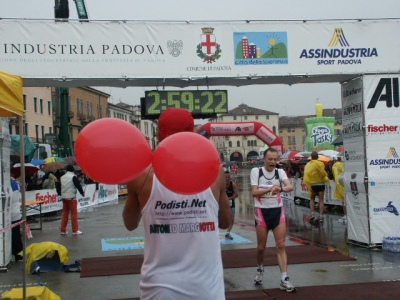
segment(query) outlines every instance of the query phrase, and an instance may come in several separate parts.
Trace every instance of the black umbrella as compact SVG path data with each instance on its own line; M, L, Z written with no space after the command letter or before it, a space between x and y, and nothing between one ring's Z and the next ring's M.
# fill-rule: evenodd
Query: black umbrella
M330 144L337 146L343 145L343 134L341 134Z

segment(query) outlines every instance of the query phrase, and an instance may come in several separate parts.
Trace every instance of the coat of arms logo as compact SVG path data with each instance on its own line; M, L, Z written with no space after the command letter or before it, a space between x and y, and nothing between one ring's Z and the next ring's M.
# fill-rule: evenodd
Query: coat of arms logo
M199 56L202 60L203 58L203 62L212 63L214 62L222 56L220 55L221 51L220 44L216 43L216 36L213 34L214 28L208 27L204 27L206 28L202 28L203 35L202 33L201 36L201 43L197 45L197 56Z
M178 57L182 52L183 47L183 43L182 40L174 40L172 41L168 41L167 43L167 47L170 54L174 57Z

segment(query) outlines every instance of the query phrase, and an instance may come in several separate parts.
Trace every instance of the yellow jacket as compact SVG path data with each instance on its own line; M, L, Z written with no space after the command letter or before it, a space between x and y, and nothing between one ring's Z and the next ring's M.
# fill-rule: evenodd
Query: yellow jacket
M339 180L338 179L340 174L344 172L344 163L342 162L336 161L332 167L332 171L334 178L334 180L336 184L336 188L334 192L334 197L342 202L344 202L344 186L340 184Z
M316 160L310 160L306 165L304 169L304 175L303 180L307 187L309 197L311 197L311 185L319 183L325 183L329 184L330 180L329 179L326 171L325 170L325 166L323 162Z

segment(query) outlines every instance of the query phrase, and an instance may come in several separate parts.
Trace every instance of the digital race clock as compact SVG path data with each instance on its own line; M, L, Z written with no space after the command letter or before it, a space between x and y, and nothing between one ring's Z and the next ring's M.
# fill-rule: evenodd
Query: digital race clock
M216 114L228 113L227 96L227 90L194 90L166 91L145 91L145 98L141 98L142 119L154 119L158 118L160 114L168 108L172 107L177 108L184 108L190 111L194 118L209 118L216 117Z

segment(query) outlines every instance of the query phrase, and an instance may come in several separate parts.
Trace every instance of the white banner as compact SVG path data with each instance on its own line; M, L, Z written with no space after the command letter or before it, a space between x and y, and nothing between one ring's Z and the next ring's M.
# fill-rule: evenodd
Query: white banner
M362 78L354 79L341 85L342 96L343 116L342 122L343 128L344 161L345 169L344 179L345 199L347 205L348 227L348 236L349 240L369 245L369 226L367 208L367 196L364 187L364 177L366 172L365 165L365 147L363 125L364 127L363 82Z
M0 158L1 164L0 171L0 187L4 194L4 200L5 201L1 200L0 209L0 229L6 228L11 225L11 194L10 171L10 150L11 140L9 134L9 123L8 118L0 118L0 144L1 148L0 153ZM12 259L11 238L11 229L0 234L0 267L7 267Z
M365 124L368 174L369 182L368 188L369 196L371 239L373 243L381 243L384 235L394 235L398 236L400 231L400 199L399 195L400 181L400 119L399 96L399 76L364 76L365 112Z
M144 85L143 79L177 79L176 85L196 85L195 79L224 79L219 85L250 85L249 79L244 82L227 80L227 78L250 78L256 80L261 77L282 76L276 83L281 83L288 79L290 83L305 82L314 75L319 77L318 82L324 81L322 75L336 75L336 81L345 78L349 78L348 74L373 73L396 73L400 68L400 61L392 55L400 51L400 40L393 37L391 33L400 32L399 20L327 21L292 21L270 22L266 21L242 22L187 22L154 22L100 21L82 22L70 20L66 22L56 22L52 20L2 20L0 22L0 70L23 76L25 85L29 84L29 79L47 79L63 85L82 85L82 79L101 80L108 79L107 86L123 86ZM31 80L31 84L43 85L44 81ZM150 86L162 81L152 80Z
M99 190L96 190L96 184L91 184L83 186L85 196L81 196L78 191L76 196L78 203L78 210L81 210L87 207L108 202L115 200L118 200L118 185L110 185L99 183ZM26 191L26 201L44 201L41 208L42 214L45 213L62 210L63 205L61 200L56 191L57 190L37 190L33 191ZM34 209L28 209L26 213L27 216L39 214L39 207L36 205L34 205Z

